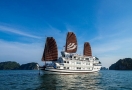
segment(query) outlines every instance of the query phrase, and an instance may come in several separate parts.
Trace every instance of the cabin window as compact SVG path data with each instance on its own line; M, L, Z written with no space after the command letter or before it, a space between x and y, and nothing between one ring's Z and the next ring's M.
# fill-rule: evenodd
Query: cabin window
M66 63L66 61L63 62Z
M56 68L61 68L59 66Z
M85 60L89 60L89 58L85 58Z
M81 67L77 67L77 69L81 69Z
M66 67L63 68L66 69Z
M76 64L81 64L81 62L76 62Z
M69 67L66 68L69 69Z

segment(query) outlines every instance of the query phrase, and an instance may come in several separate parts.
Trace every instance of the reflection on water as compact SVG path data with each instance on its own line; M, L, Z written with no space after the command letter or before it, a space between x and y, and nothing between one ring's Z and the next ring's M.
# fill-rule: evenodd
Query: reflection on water
M40 79L41 83L37 89L40 90L70 90L132 90L132 71L113 71L115 70L111 71L107 70L108 71L101 71L97 73L78 74L74 75L44 75L40 76L39 81Z
M91 89L93 90L101 88L99 85L101 78L101 73L87 73L89 74L84 74L68 75L43 75L40 77L41 83L42 81L41 85L36 89L42 89L47 90L51 89L49 90L61 90L61 89L65 90L69 89L76 90L84 90Z
M77 74L75 75L43 75L41 72L41 75L38 75L38 71L36 70L0 70L0 90L132 90L132 71L121 71L107 70L101 71L97 73Z

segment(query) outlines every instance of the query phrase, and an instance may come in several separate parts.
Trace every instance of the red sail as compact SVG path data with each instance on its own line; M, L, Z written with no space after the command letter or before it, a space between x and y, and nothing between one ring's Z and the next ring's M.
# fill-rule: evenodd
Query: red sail
M72 32L68 32L66 40L65 52L70 53L75 53L77 50L77 40L75 34Z
M87 42L84 43L84 48L83 55L88 56L92 56L92 53L90 44Z
M47 37L44 50L42 58L42 61L53 61L58 59L58 54L57 45L55 39L52 37Z

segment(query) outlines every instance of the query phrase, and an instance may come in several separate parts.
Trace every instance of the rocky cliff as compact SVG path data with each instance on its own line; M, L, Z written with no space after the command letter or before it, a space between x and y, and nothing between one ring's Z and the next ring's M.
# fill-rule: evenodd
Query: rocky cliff
M18 68L21 70L37 70L37 65L36 64L38 63L33 62L31 63L23 64Z
M112 64L109 68L109 70L132 70L132 59L130 58L123 58L125 59L121 59L116 62L117 63Z
M34 62L20 65L19 63L12 61L7 61L5 62L0 62L0 70L37 70L37 66L35 65L38 64Z

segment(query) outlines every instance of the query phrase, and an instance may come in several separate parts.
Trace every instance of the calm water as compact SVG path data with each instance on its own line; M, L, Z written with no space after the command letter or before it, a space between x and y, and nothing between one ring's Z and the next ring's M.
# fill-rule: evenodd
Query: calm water
M10 71L1 70L0 73L0 90L132 90L132 71L101 71L98 73L79 74L77 75L42 75L42 72L41 75L38 75L38 71L36 70L8 70Z

